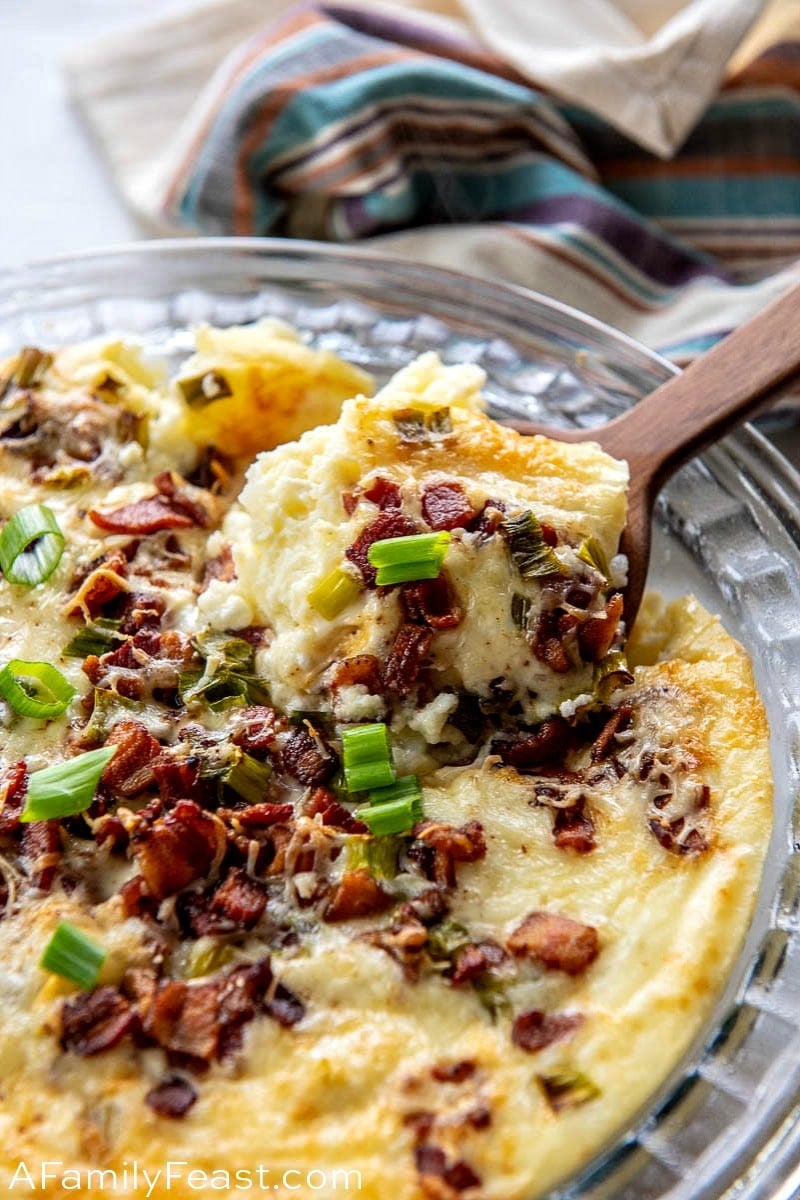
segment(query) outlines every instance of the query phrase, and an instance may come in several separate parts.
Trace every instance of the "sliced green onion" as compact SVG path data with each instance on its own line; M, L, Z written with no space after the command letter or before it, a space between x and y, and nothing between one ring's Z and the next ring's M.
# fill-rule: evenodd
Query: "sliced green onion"
M373 878L386 880L395 878L398 872L398 858L400 847L400 840L391 836L376 838L370 835L354 834L348 836L345 841L345 871L366 870Z
M233 390L226 376L219 371L211 370L198 375L177 380L177 386L188 405L195 407L203 407L219 399L228 397L233 394Z
M423 816L422 797L422 789L416 776L408 776L396 781L392 786L371 790L369 796L370 802L368 806L357 809L355 815L369 827L374 836L380 837L408 832Z
M544 577L549 575L566 573L565 566L544 539L540 523L529 509L514 517L508 518L501 522L500 529L507 542L513 558L520 572L523 577Z
M66 920L62 920L57 927L40 960L40 966L50 972L68 980L84 990L89 990L96 984L101 967L107 956L107 951L89 939L82 931Z
M593 679L593 690L595 695L600 701L605 703L616 689L634 683L634 677L630 671L624 651L612 651L594 666Z
M523 631L527 630L528 619L532 606L532 601L521 593L513 593L511 600L511 617L516 627Z
M408 444L424 444L434 442L452 433L453 427L449 407L424 412L423 410L410 408L393 412L393 418L401 441Z
M19 820L26 822L54 819L81 813L91 805L102 772L117 750L117 745L112 745L93 750L30 774L25 806Z
M77 632L61 653L66 657L72 657L84 659L90 655L100 656L114 648L120 641L125 640L123 635L118 632L121 621L108 618L98 618L93 621L89 622Z
M62 715L77 691L54 666L45 662L32 662L14 659L0 671L0 694L19 715L41 719L50 719Z
M594 535L589 535L581 544L577 552L577 556L600 573L608 583L610 579L611 569L607 556L601 543Z
M255 804L264 800L272 770L270 764L259 761L236 747L237 753L227 770L222 776L222 782L248 803Z
M4 526L0 532L0 567L9 582L31 586L39 584L47 580L59 564L65 545L65 539L53 513L47 506L35 504L20 509Z
M192 945L183 972L184 979L192 979L202 977L215 972L230 962L235 956L235 950L233 946L216 938L207 936L201 938Z
M439 575L450 540L450 533L446 530L428 534L418 534L378 540L368 548L368 562L377 569L377 586L389 586L396 583L435 578Z
M203 700L213 707L233 697L242 697L252 704L268 704L270 699L267 687L253 672L254 648L247 640L220 633L206 632L193 639L194 646L205 661L204 669L184 672L179 677L179 693L184 704L188 705Z
M348 727L342 734L343 766L348 791L352 793L386 786L395 782L396 774L392 763L388 729L384 723Z
M600 1096L600 1089L583 1073L576 1070L563 1069L550 1074L536 1076L552 1111L557 1112L582 1105Z
M308 594L307 599L311 608L328 621L333 620L342 613L361 592L361 584L350 574L341 568L336 568L316 584Z

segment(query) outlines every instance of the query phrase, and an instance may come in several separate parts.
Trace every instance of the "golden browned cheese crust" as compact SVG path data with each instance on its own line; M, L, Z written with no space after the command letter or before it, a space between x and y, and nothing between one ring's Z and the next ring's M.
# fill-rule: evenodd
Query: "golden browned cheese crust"
M624 519L625 468L595 448L516 438L479 411L479 372L421 359L376 398L347 401L336 426L311 431L255 462L242 492L242 459L227 460L212 489L197 472L198 456L219 429L213 403L246 407L265 379L279 390L283 348L291 399L322 387L317 360L299 375L297 342L263 331L206 331L183 378L214 376L200 412L132 355L94 345L57 358L42 394L95 391L104 371L118 377L113 402L149 419L149 437L119 456L121 475L73 480L72 490L33 477L31 461L0 432L3 520L26 503L47 502L68 538L63 560L49 581L27 591L0 579L0 667L11 658L51 661L80 691L65 716L46 723L15 716L4 701L0 796L0 962L0 1187L25 1165L41 1194L109 1195L194 1196L359 1196L369 1200L532 1200L585 1166L633 1120L706 1026L737 957L752 914L772 824L767 722L745 651L696 600L647 598L623 662L621 629L606 644L572 634L584 619L612 625L622 563L611 567ZM110 1046L86 1055L64 1022L78 989L37 965L59 921L68 919L107 951L98 984L132 1005L134 978L194 993L269 956L272 983L227 1050L191 1062L145 1019ZM424 526L424 487L448 482L466 497L443 562L461 625L428 628L399 592L362 587L346 611L326 620L307 601L315 583L340 566L357 579L348 548L383 509L365 497L377 476L398 487L407 519ZM21 832L1 823L15 802L13 764L35 770L103 741L121 720L138 720L158 745L150 757L174 771L101 789L104 810L60 824L58 873L48 889L36 888ZM165 598L158 631L187 639L182 680L142 694L140 668L98 667L62 652L85 618L71 603L82 567L124 545L126 589L89 616L118 618L133 590ZM342 728L372 720L387 723L399 774L420 776L424 817L385 853L346 821L361 808L323 764L314 780L295 756L299 728L340 754ZM222 829L228 847L181 886L164 880L147 856L147 804L160 821L189 801ZM109 533L85 514L113 512L153 496L153 478L172 466L179 495L202 506L209 520L155 533ZM502 502L501 518L532 510L553 545L556 577L522 578L505 534L480 523L489 500ZM402 695L378 662L378 682L335 686L336 672L357 653L388 661L403 623L425 629L426 654ZM237 793L212 763L243 713L258 709L265 742L238 740L263 767L259 795ZM207 917L226 883L248 877L265 906L255 921L187 929L190 896ZM402 442L394 414L449 411L445 441ZM239 699L203 688L233 645L248 658ZM173 1073L195 1093L184 1115L165 1115L144 1097ZM504 607L491 635L505 688L494 687L475 634L494 597ZM540 613L579 615L556 630L571 656L569 670L553 671ZM155 903L134 912L119 889L143 872ZM343 904L343 872L372 880L362 910ZM122 813L119 845L97 844L102 820ZM266 803L294 810L258 827L253 813ZM278 711L267 748L262 688ZM599 568L577 553L593 538L603 546ZM511 618L510 594L523 595L527 625ZM297 1007L270 1010L278 984ZM248 382L261 354L267 366L257 389ZM344 390L323 395L330 421ZM231 394L214 399L222 375Z

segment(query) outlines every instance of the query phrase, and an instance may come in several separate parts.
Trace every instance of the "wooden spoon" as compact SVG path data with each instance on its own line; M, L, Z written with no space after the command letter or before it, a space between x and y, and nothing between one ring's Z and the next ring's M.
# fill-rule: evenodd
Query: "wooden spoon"
M795 286L692 363L686 370L667 381L625 413L598 428L582 430L563 430L522 421L506 422L523 434L541 434L567 442L596 441L611 455L628 461L631 475L627 521L620 548L628 557L628 581L624 591L624 614L629 631L638 611L644 589L650 553L652 512L658 492L674 471L759 409L777 399L800 375L800 285Z

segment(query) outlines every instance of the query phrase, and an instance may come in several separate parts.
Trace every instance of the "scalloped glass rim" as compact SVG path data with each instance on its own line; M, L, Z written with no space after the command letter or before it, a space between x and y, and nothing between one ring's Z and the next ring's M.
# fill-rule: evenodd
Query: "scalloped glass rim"
M662 493L655 520L651 584L671 595L693 590L749 649L771 722L776 791L776 826L755 919L726 989L696 1043L638 1118L580 1174L553 1194L568 1200L712 1200L735 1193L739 1200L791 1200L800 1188L800 864L800 833L795 812L800 759L800 476L752 427L745 427L680 472ZM488 372L487 393L494 411L562 424L597 425L659 385L675 370L669 363L596 320L532 292L346 247L265 239L202 239L134 244L55 259L0 274L0 358L29 343L69 343L102 333L136 335L155 354L168 357L188 348L190 327L203 319L227 325L271 314L292 321L313 341L358 362L383 379L422 349L435 348L446 361L476 361Z

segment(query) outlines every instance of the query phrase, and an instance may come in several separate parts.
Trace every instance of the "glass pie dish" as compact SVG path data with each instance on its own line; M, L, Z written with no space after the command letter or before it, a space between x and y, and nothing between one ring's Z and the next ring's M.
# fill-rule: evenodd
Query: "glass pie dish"
M800 750L800 537L800 478L757 431L745 427L680 472L661 495L655 519L650 585L670 596L693 592L748 649L770 720L775 781L775 829L753 925L724 991L696 1042L640 1114L557 1196L596 1200L709 1200L734 1195L742 1200L790 1200L800 1188L800 884L800 837L794 817ZM191 349L191 328L202 321L224 326L275 315L292 323L316 346L330 349L370 371L380 383L423 350L435 349L445 362L475 362L485 369L492 415L527 417L556 426L600 424L658 386L674 370L667 362L596 321L531 293L363 252L308 243L228 239L139 245L36 265L0 277L0 358L30 344L57 345L109 334L137 337L153 357L177 360Z

